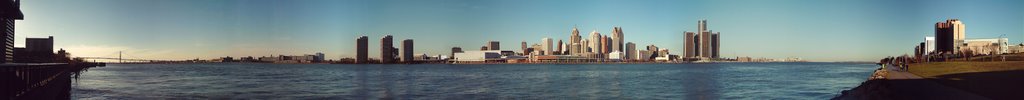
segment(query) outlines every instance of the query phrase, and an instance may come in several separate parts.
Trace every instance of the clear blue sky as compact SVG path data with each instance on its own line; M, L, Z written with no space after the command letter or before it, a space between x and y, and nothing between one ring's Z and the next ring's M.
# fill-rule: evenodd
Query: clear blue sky
M726 57L745 56L774 58L797 57L815 61L873 61L882 57L911 53L913 46L934 34L934 23L950 18L959 18L966 24L968 38L997 37L1005 33L1013 44L1020 43L1024 33L1024 3L1020 0L764 0L709 0L705 1L675 0L24 0L22 6L26 19L17 23L17 46L22 46L25 37L56 36L55 48L65 48L77 56L93 56L114 57L117 51L124 51L128 57L154 59L207 59L225 56L299 55L320 52L326 53L329 59L354 56L354 38L365 35L370 37L370 58L379 57L380 37L386 34L394 35L395 41L414 38L416 53L445 54L454 46L474 51L490 40L501 41L502 50L518 50L521 42L538 43L541 38L568 39L572 25L578 25L583 36L594 30L607 35L615 25L623 27L626 42L635 42L639 46L654 45L670 49L673 54L682 54L682 31L695 31L698 19L708 19L709 29L722 33L722 55Z

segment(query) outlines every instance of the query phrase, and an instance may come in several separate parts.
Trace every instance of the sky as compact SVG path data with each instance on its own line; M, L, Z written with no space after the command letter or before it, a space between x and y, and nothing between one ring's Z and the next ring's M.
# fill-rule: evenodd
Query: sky
M671 54L683 54L683 32L696 30L698 19L708 19L708 29L721 33L721 56L729 57L741 56L775 58L797 57L813 61L875 61L879 58L913 53L913 47L923 41L925 36L934 36L934 23L957 17L965 24L968 38L984 38L1007 37L1011 44L1019 44L1024 37L1024 1L1018 0L24 0L21 5L26 19L16 22L16 46L23 47L24 38L55 36L55 48L62 48L79 57L117 57L119 50L127 58L150 59L210 59L227 56L237 57L244 56L298 55L322 52L330 59L355 56L355 39L360 36L369 36L370 58L379 58L380 38L388 34L393 35L397 47L400 40L411 39L415 42L414 53L434 55L450 53L450 47L461 47L465 50L476 50L488 41L500 41L501 49L518 51L521 42L537 43L544 37L567 41L573 26L577 26L584 38L593 30L607 36L616 25L622 27L625 41L636 43L638 47L652 45L670 49Z

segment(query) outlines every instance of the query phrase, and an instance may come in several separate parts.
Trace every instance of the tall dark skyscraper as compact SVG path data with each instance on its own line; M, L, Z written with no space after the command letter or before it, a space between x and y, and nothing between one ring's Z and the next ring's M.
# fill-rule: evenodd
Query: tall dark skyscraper
M711 35L711 58L719 58L720 54L719 49L720 49L719 44L719 34L720 33L716 32L712 34Z
M697 46L695 39L695 35L697 35L693 32L684 32L684 52L685 52L683 57L691 58L696 57L697 53L696 49L694 49L698 47Z
M396 54L394 53L397 51L393 51L396 49L393 46L393 38L391 35L387 35L383 37L382 36L381 43L381 60L380 58L381 63L387 64L390 63L394 63L396 59L395 58Z
M368 37L366 36L361 36L356 39L356 56L355 63L367 63L368 59Z
M452 47L451 50L451 55L448 57L454 57L454 53L462 53L463 51L461 47Z
M711 57L712 53L713 52L710 52L712 47L711 46L711 31L707 30L707 28L706 24L707 24L706 20L700 20L698 26L699 31L700 33L698 37L699 37L699 53L700 57Z
M488 50L500 50L500 42L498 41L489 41L487 45Z
M965 36L965 26L960 20L956 19L950 19L943 22L936 23L935 30L935 52L944 52L955 53L955 51L959 50L960 46L964 44Z
M413 62L414 47L413 40L411 39L406 39L402 41L401 52L401 61L407 63Z
M557 55L562 55L563 53L563 47L564 45L562 40L558 40L556 47L556 48L552 54Z
M0 38L4 39L0 41L4 41L0 47L0 63L12 63L14 58L13 51L14 53L15 29L15 20L23 20L24 16L20 9L20 1L10 0L0 0L0 29Z

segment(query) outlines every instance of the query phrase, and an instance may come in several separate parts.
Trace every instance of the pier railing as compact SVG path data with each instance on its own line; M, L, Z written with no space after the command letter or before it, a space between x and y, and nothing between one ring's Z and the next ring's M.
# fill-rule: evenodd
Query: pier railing
M40 64L0 64L0 90L0 97L3 97L7 99L15 99L38 98L38 96L42 96L57 97L53 99L66 98L70 94L63 90L70 90L70 73L76 69L64 63L42 63ZM60 92L54 92L56 91L62 91Z

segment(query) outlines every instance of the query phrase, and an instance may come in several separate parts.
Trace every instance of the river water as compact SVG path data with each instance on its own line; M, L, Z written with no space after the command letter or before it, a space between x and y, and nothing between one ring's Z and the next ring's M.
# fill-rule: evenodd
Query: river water
M506 64L480 65L417 64L409 65L401 64L391 65L305 64L206 63L208 64L110 64L105 67L91 68L73 83L72 99L361 99L545 99L813 99L817 100L830 98L838 95L840 91L854 87L865 80L877 66L866 63L720 63L698 64Z

